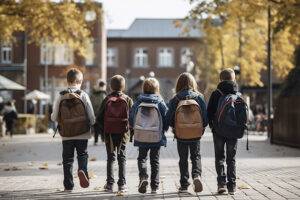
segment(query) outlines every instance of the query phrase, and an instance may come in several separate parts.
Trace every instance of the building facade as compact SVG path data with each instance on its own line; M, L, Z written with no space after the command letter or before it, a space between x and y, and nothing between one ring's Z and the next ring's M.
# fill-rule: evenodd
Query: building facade
M176 79L179 74L186 71L192 71L188 67L194 59L194 50L197 45L201 45L201 33L197 30L192 30L185 34L182 30L182 27L177 26L178 23L184 23L184 21L180 19L136 19L128 29L124 30L108 30L107 37L107 72L108 78L116 74L120 74L127 78L127 91L131 96L136 97L141 91L141 84L144 77L154 76L160 81L161 93L165 99L169 99L173 96Z
M84 78L83 88L88 92L93 85L95 85L98 79L106 79L106 32L104 28L103 16L98 16L96 15L94 19L89 18L89 20L94 20L91 32L91 36L87 51L88 55L86 58L76 55L74 51L66 45L58 45L47 42L41 42L41 45L31 44L25 45L25 37L24 33L16 33L16 43L14 44L1 45L0 66L0 74L5 76L27 87L26 93L36 89L51 95L51 103L55 98L59 91L63 90L66 86L66 74L69 65L74 64L83 66ZM7 96L9 92L0 96L4 96L16 99L18 110L22 111L24 103L23 102L24 92L14 92ZM27 68L24 62L25 48L27 48ZM102 4L98 3L99 9L102 9Z

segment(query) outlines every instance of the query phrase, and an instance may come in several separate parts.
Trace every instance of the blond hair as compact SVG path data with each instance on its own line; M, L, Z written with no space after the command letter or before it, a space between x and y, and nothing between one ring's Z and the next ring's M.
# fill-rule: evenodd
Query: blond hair
M159 83L157 79L153 78L148 78L144 80L143 85L143 93L148 94L159 94Z

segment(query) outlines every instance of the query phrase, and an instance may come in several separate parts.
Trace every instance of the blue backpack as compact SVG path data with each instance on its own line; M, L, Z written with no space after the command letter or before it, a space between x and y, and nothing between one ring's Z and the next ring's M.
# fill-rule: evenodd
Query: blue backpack
M219 100L218 105L217 111L215 117L214 124L216 129L216 133L219 135L229 139L238 139L243 137L245 132L247 128L248 114L248 107L246 103L243 98L242 98L240 93L224 95L220 90L218 90L222 95Z

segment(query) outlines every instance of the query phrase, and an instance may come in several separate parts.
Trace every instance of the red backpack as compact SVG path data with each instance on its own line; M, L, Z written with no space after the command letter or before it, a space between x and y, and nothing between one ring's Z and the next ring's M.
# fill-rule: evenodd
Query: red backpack
M105 133L116 134L122 134L127 132L128 130L128 121L129 111L128 104L126 100L123 96L124 95L116 96L111 96L113 95L109 96L107 101L106 103L104 117L104 131Z

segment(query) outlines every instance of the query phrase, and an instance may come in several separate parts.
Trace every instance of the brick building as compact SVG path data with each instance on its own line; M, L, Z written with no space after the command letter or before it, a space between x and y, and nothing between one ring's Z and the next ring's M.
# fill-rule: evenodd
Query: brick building
M86 13L86 20L93 21L92 34L88 48L88 56L84 58L78 56L66 45L56 45L44 42L39 46L32 44L27 45L27 73L24 73L24 67L25 37L24 33L16 33L16 42L12 44L1 45L0 54L0 74L5 76L23 85L27 85L27 93L28 92L37 89L45 92L51 95L51 100L53 100L60 90L62 90L66 85L65 75L68 66L74 63L78 65L85 66L84 71L85 81L83 85L83 88L88 91L96 82L99 78L106 79L106 34L102 17L95 15L95 12L90 11ZM16 99L17 103L17 107L19 111L23 111L23 100L24 92L2 92L1 95L7 99L12 98ZM98 2L99 9L101 9L102 4ZM25 74L27 74L27 84L25 82ZM48 77L48 85L46 82L47 78L44 77Z
M161 86L161 92L164 98L169 99L173 94L173 89L175 86L176 79L179 74L187 70L186 68L190 61L193 61L193 51L196 45L201 44L201 38L202 34L196 29L191 30L187 33L182 32L182 27L177 26L178 24L187 23L180 19L136 19L128 29L124 30L108 30L107 37L107 74L109 78L115 74L120 74L125 76L127 81L127 89L130 95L134 97L141 92L141 88L142 78L152 75L159 79Z

